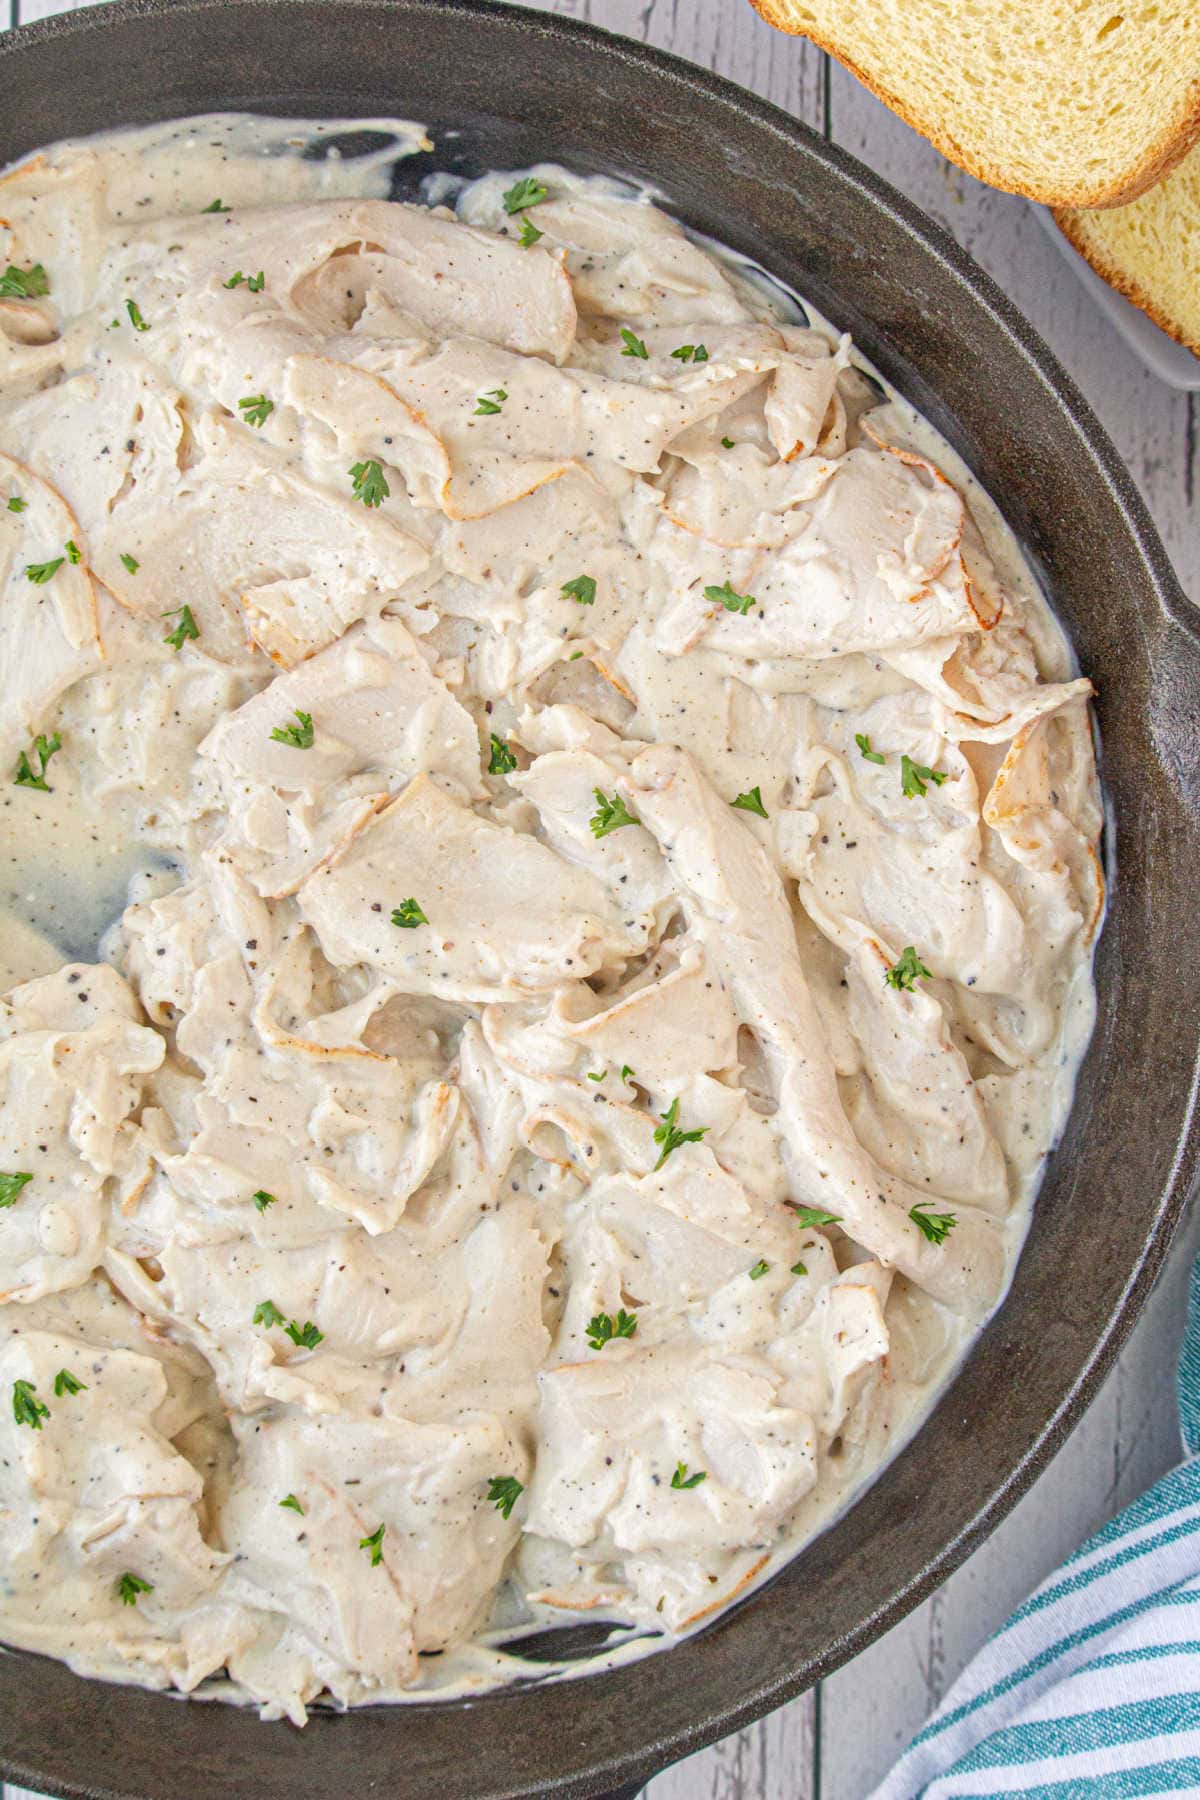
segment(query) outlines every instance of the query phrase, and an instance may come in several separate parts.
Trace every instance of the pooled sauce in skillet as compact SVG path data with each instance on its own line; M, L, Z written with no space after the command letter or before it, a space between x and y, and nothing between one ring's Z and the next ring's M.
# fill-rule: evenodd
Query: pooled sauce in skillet
M997 514L932 430L869 375L851 345L636 194L551 167L439 188L453 208L388 202L394 159L425 146L417 128L374 121L375 148L339 157L336 126L224 117L57 146L5 178L0 341L0 650L5 674L0 955L9 992L0 1012L0 1635L94 1676L229 1697L302 1722L307 1707L469 1692L529 1670L520 1640L583 1620L614 1626L609 1658L672 1642L795 1553L912 1432L1006 1285L1092 1022L1091 948L1103 906L1088 687Z

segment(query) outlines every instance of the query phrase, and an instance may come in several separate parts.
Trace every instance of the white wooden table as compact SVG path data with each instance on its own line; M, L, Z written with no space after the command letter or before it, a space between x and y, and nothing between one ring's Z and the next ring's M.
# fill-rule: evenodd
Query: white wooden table
M993 1537L934 1597L845 1669L768 1719L662 1775L649 1785L648 1800L862 1800L979 1644L1036 1582L1099 1525L1179 1459L1172 1372L1184 1314L1188 1268L1200 1245L1200 1216L1184 1228L1163 1278L1106 1387L1056 1461ZM651 43L716 70L806 121L879 171L946 227L999 282L1040 331L1091 401L1145 496L1187 591L1200 603L1200 394L1183 395L1158 384L1094 307L1023 201L990 190L955 169L810 44L773 33L744 0L531 0ZM30 21L69 8L73 0L0 0L0 24ZM23 1791L8 1787L4 1800L27 1800Z

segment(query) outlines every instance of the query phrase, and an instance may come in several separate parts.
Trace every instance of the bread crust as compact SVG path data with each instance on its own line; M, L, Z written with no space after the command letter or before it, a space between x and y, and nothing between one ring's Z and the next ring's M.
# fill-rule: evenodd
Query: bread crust
M1055 209L1053 213L1055 223L1075 249L1106 282L1146 314L1152 322L1176 341L1200 357L1200 335L1193 337L1181 321L1165 310L1147 290L1131 275L1103 256L1096 247L1090 244L1074 216Z
M1149 144L1123 181L1098 186L1084 184L1068 187L1029 183L1015 179L1010 172L988 163L960 144L940 126L919 114L876 76L859 65L834 39L789 21L786 0L750 0L751 5L769 25L790 35L802 35L831 56L905 122L965 172L991 186L1023 196L1053 208L1104 209L1119 206L1137 198L1169 173L1200 141L1200 79L1195 80L1177 122Z

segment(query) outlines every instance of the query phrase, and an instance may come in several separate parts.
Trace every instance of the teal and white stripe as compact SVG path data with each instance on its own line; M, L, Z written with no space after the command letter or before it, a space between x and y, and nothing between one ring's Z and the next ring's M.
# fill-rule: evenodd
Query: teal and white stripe
M1185 1449L1191 1458L1095 1535L1021 1606L978 1654L871 1800L990 1800L993 1795L1019 1794L1026 1800L1103 1800L1200 1791L1200 1268L1192 1274L1188 1328L1179 1364L1179 1402Z

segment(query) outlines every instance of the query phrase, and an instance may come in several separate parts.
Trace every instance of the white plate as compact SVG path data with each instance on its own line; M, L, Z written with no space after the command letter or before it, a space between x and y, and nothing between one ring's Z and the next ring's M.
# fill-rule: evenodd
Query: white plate
M1129 345L1155 375L1174 388L1187 391L1200 391L1200 359L1156 326L1151 319L1099 276L1062 233L1048 208L1039 205L1032 207L1039 220L1090 294Z

